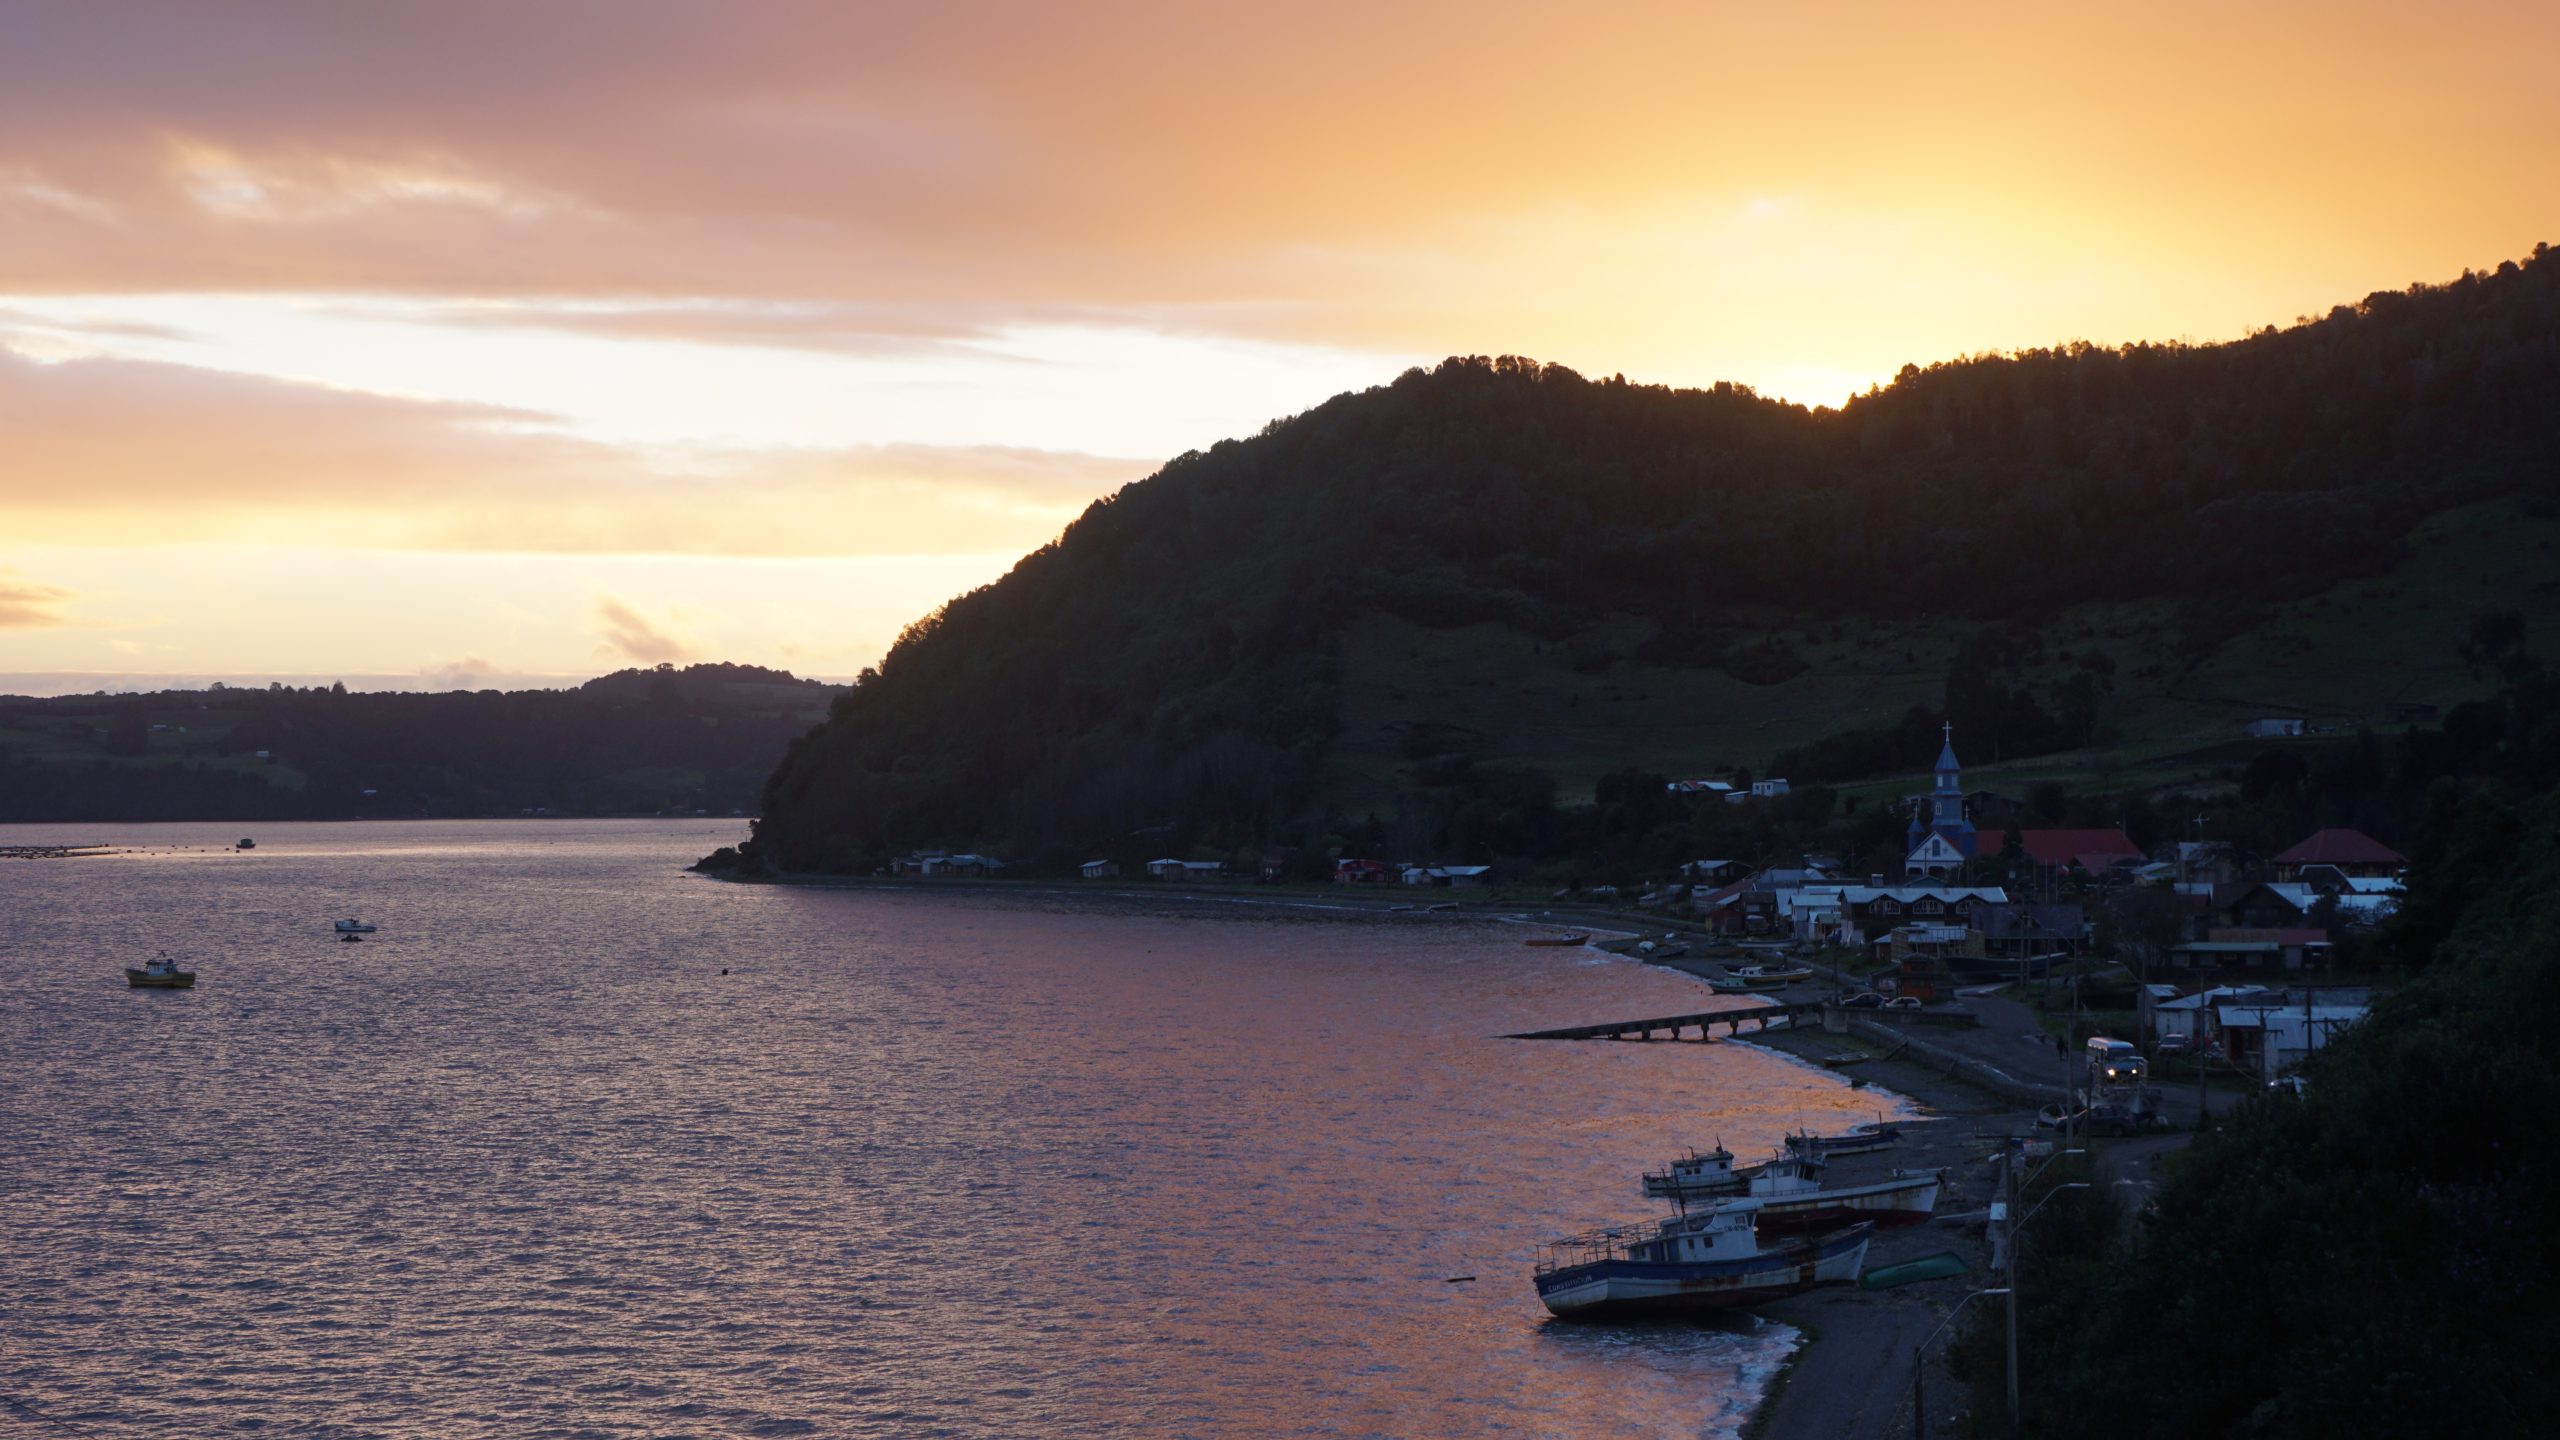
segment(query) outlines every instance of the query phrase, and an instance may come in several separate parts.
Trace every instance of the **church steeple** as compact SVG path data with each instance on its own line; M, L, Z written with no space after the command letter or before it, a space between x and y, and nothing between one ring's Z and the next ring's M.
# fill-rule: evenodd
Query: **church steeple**
M1950 721L1943 726L1942 750L1936 765L1936 784L1931 800L1931 831L1945 837L1963 853L1970 856L1975 850L1974 828L1965 816L1960 765L1952 746L1952 725Z

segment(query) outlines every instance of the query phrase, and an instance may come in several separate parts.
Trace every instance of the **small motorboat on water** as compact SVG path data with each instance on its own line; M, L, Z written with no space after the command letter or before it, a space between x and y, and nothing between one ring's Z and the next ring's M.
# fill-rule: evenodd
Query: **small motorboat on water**
M257 844L252 837L243 837L236 842L236 849L244 851L254 849Z
M1725 1201L1708 1210L1643 1224L1606 1228L1559 1240L1544 1246L1533 1275L1542 1303L1558 1318L1580 1320L1694 1314L1796 1294L1822 1284L1849 1284L1858 1280L1873 1226L1860 1222L1823 1235L1763 1247L1756 1226L1762 1203L1743 1198Z
M180 969L176 959L164 953L154 957L138 968L128 967L124 971L131 988L162 988L179 989L192 988L197 977L194 972Z
M355 935L376 933L377 925L352 918L334 921L334 930L341 935Z

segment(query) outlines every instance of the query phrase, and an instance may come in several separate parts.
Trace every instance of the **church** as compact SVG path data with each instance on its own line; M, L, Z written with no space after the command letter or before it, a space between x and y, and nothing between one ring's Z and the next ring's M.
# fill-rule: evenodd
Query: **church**
M1957 878L1979 848L1975 828L1966 816L1960 766L1952 746L1952 723L1944 727L1945 742L1936 764L1933 793L1913 800L1904 871L1904 877Z

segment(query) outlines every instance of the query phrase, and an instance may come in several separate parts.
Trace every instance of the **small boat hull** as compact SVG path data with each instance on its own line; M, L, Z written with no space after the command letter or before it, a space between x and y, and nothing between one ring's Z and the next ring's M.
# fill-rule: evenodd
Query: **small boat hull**
M1859 1223L1820 1237L1781 1245L1743 1259L1681 1263L1611 1259L1557 1269L1535 1278L1542 1302L1557 1318L1581 1321L1656 1318L1701 1314L1793 1295L1823 1284L1851 1284L1859 1279L1872 1228Z
M1563 936L1544 936L1527 938L1523 943L1530 946L1549 947L1579 947L1589 943L1589 936L1584 934L1571 934Z
M193 972L178 972L154 975L140 969L127 968L125 972L130 988L143 988L189 989L193 987L196 977Z

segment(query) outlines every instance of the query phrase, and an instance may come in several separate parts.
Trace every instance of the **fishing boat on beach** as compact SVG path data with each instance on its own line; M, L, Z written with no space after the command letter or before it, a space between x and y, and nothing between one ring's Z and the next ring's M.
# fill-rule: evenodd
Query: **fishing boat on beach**
M1745 1194L1761 1203L1760 1229L1768 1233L1817 1231L1856 1219L1886 1224L1913 1224L1931 1217L1944 1180L1944 1171L1894 1169L1884 1180L1828 1187L1822 1175L1825 1161L1791 1153L1751 1169Z
M1659 1171L1647 1172L1642 1177L1643 1193L1648 1197L1690 1201L1742 1195L1757 1167L1735 1168L1733 1154L1720 1145L1705 1153L1691 1151Z
M1854 1284L1860 1273L1873 1227L1860 1222L1820 1236L1763 1247L1756 1226L1761 1202L1746 1198L1725 1201L1709 1210L1641 1224L1605 1228L1555 1241L1543 1247L1533 1275L1542 1303L1560 1319L1611 1319L1693 1314L1775 1299L1825 1284Z
M1901 1130L1880 1120L1872 1125L1859 1125L1846 1134L1833 1136L1818 1136L1803 1132L1788 1134L1784 1144L1790 1152L1820 1158L1872 1151L1897 1143L1901 1137Z
M1590 938L1588 934L1580 933L1571 933L1559 936L1536 936L1527 938L1523 943L1530 946L1557 947L1578 947L1587 944Z
M1737 967L1726 966L1722 977L1711 982L1716 991L1753 991L1773 989L1814 978L1810 968L1798 966L1754 964Z
M154 957L139 968L127 967L124 972L131 988L192 989L196 979L196 973L180 969L176 960L165 953Z

